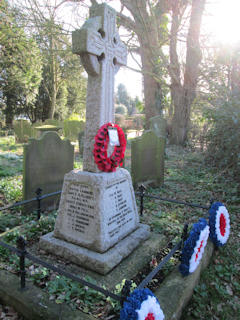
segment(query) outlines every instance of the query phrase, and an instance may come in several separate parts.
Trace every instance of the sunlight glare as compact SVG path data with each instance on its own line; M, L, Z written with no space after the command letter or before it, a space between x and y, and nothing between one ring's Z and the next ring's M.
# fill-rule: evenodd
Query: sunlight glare
M240 41L240 1L236 0L220 0L210 3L206 6L206 11L208 10L208 6L211 11L211 15L206 18L204 25L204 29L209 32L214 36L215 40L224 44L234 44Z

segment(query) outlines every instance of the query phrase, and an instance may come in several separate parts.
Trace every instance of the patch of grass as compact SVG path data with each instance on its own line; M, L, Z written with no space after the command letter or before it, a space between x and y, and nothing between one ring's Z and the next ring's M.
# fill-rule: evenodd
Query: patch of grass
M82 170L83 165L83 161L82 156L79 156L81 155L77 152L75 152L74 159L74 169L78 169Z
M8 177L2 178L0 181L0 196L2 193L2 195L6 201L10 203L14 202L19 201L22 199L22 175L18 175L20 176ZM0 199L0 206L1 204L1 197Z
M65 302L69 304L75 309L79 309L86 313L90 312L96 308L96 304L101 304L105 302L106 304L106 299L104 295L99 292L88 287L75 282L65 277L57 275L53 275L52 279L46 284L46 288L50 295L50 300L54 300L58 305ZM93 284L97 284L95 280L89 277L85 277L85 280Z
M231 222L231 234L228 243L215 252L212 262L204 272L201 278L200 283L196 288L190 304L183 312L182 320L199 319L236 320L240 312L240 263L239 240L240 229L238 221L238 214L240 207L240 196L237 190L237 185L231 176L227 176L206 166L202 154L195 152L187 152L181 148L170 147L167 151L168 156L165 165L165 179L164 186L160 188L148 188L148 193L153 193L164 198L177 199L182 201L204 205L210 205L211 199L223 202L229 210ZM179 233L183 226L184 222L191 224L197 222L200 217L207 218L208 214L207 210L193 208L149 199L144 202L144 214L142 221L151 225L152 229L164 234L170 238Z
M22 156L18 156L14 154L8 153L4 154L0 154L0 177L13 176L18 174L22 172Z
M36 213L35 215L33 214L26 216L22 215L21 212L14 212L16 213L9 212L3 211L5 212L0 212L0 233L11 229L15 227L23 224L28 222L32 220L36 217Z
M174 199L206 206L210 204L211 200L224 202L229 210L231 222L231 234L227 245L216 251L210 265L204 272L200 282L194 292L191 302L183 312L182 320L198 319L231 320L236 320L240 311L240 266L239 237L240 231L238 214L240 207L240 198L236 184L232 177L224 176L219 172L207 167L201 154L174 147L168 147L165 165L165 180L164 185L158 188L148 188L147 192L166 198ZM190 228L201 217L207 217L207 210L174 204L168 202L150 199L146 197L144 201L144 212L141 221L150 225L152 230L166 236L169 241L179 239L185 222L189 222ZM92 292L83 287L75 288L75 285L62 277L57 277L43 268L34 266L34 274L32 274L32 280L39 285L47 279L51 281L48 287L51 299L60 303L67 302L86 312L98 314L104 309L103 315L107 315L106 309L109 308L110 302L96 296L96 291ZM42 234L49 232L53 229L55 217L41 217L39 222L26 223L24 237L30 241L37 241ZM0 182L0 188L7 201L12 202L21 199L21 176L3 178ZM5 261L6 266L14 268L15 262L14 258L10 258L6 250L0 247L0 267ZM10 243L15 243L16 239L21 233L16 231L11 234L6 240ZM17 219L17 215L10 217L0 217L0 223L4 224L4 218L6 218L5 226L12 220ZM128 148L126 155L127 168L130 168L130 148ZM76 158L75 169L80 167L81 159ZM171 268L171 260L166 267L166 274ZM87 294L86 305L82 302ZM78 296L73 295L76 290ZM100 315L99 320L105 317ZM92 310L94 303L96 308Z
M28 243L30 244L30 243L38 241L41 236L52 231L53 231L55 223L57 213L58 212L54 211L51 213L46 214L48 215L42 215L40 219L41 220L35 220L36 215L33 211L32 215L21 217L21 223L19 227L12 230L8 230L10 231L4 235L1 239L7 243L11 245L16 245L16 240L17 242L18 237L23 236ZM0 255L0 262L2 257Z
M190 303L184 312L185 316L181 318L184 320L196 319L218 319L223 320L227 319L233 320L237 319L240 312L240 266L239 243L239 239L240 229L238 225L237 218L235 209L230 204L229 209L231 220L231 234L228 242L224 247L220 247L215 253L211 263L202 275L199 285L195 289L194 294ZM214 318L212 316L214 313Z
M18 154L22 154L23 152L23 145L21 144L16 144L15 141L15 137L13 136L8 136L6 137L0 137L0 150L2 150L4 152L14 152Z
M0 137L0 198L0 207L6 205L4 204L20 201L22 197L22 163L23 159L22 154L22 145L15 145L15 139L12 135L7 137Z

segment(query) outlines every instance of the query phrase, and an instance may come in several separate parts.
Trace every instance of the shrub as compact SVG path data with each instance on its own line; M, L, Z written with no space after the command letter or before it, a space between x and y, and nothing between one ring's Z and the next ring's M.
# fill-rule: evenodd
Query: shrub
M145 120L145 115L141 114L135 114L133 117L133 121L134 129L138 130L142 130L144 128Z
M119 125L121 127L125 126L124 125L125 120L125 116L121 114L115 114L115 123Z
M126 130L142 130L144 126L145 120L145 116L141 114L136 114L136 115L129 117L126 118L124 122L123 128Z
M85 122L84 121L72 120L66 120L65 119L63 128L64 136L64 137L72 141L74 141L78 140L78 136L79 132L84 130L85 126Z
M44 125L53 125L57 127L63 127L63 122L59 120L53 119L48 119L44 121Z
M36 131L27 120L17 120L13 122L13 125L15 137L16 143L25 143L27 142L29 137L36 137Z
M211 127L206 137L207 146L206 155L206 160L215 166L222 169L227 170L231 170L235 174L239 173L240 167L240 109L239 102L230 101L219 107L212 112L208 113L208 118L211 124Z
M115 109L115 113L117 114L126 115L128 111L126 106L122 105L124 104L118 104L120 105L116 105Z

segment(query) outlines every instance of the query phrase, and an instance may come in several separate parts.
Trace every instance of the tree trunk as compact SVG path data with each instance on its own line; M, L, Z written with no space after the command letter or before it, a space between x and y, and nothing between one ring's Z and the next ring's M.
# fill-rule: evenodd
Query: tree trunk
M51 82L50 97L49 95L50 101L50 106L48 114L48 118L50 119L54 119L54 115L56 107L57 87L57 73L56 62L56 58L54 54L55 49L54 46L53 32L52 27L53 21L51 21L50 24L50 35L49 39L50 63L50 72Z
M5 123L7 128L12 128L13 126L13 119L12 108L8 108L8 106L5 111Z
M7 100L6 98L6 107L4 112L5 114L5 121L6 127L10 129L11 128L13 127L13 123L14 115L12 106L13 101L14 101L15 104L15 100L14 100L12 101L10 94L7 93L6 96Z
M55 86L52 89L50 100L50 105L48 113L48 119L54 119L54 117L56 106L56 94L57 94Z
M199 43L199 39L202 16L206 0L193 0L187 40L187 48L185 69L183 86L181 84L179 64L176 47L176 41L179 23L179 5L173 2L173 18L170 49L170 55L171 63L173 66L170 73L171 79L171 94L174 105L174 113L172 121L172 131L170 141L171 143L179 145L185 145L187 140L190 119L191 107L196 95L196 90L199 66L201 59L201 51Z
M162 62L160 57L161 47L166 37L166 29L163 33L161 28L164 28L162 22L162 18L169 9L167 0L158 1L154 6L153 4L149 7L150 2L143 0L120 0L123 6L125 6L131 13L134 19L133 21L128 17L120 15L121 24L128 29L134 31L137 35L140 46L140 54L142 63L142 67L144 88L144 98L146 121L146 128L149 128L149 119L162 113L163 106L162 83L158 80L163 78L160 63Z
M143 76L144 94L145 104L146 126L148 129L150 124L149 119L153 117L162 113L163 106L162 103L161 84L155 79L160 77L157 73L157 70L155 70L157 62L154 63L154 55L153 50L149 49L152 47L155 51L158 46L151 44L147 44L141 41L141 56Z

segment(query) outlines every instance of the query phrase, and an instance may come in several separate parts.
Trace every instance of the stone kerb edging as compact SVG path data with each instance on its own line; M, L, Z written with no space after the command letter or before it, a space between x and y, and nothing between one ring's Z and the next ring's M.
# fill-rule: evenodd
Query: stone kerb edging
M182 312L184 308L190 300L192 296L195 287L198 283L200 279L200 274L209 264L214 251L214 246L212 242L208 239L208 243L205 248L203 256L201 261L197 269L192 273L186 277L182 276L177 267L170 275L166 277L162 284L160 286L154 293L160 302L163 311L165 316L165 320L179 320L181 316Z
M80 311L74 311L65 304L59 305L49 300L47 293L29 283L27 285L28 289L23 291L19 291L19 278L16 276L6 271L0 270L0 301L7 305L11 305L27 319L41 320L45 319L52 320L60 319L77 320L94 320L96 318ZM199 282L201 272L207 267L210 262L214 250L214 246L209 240L204 252L203 257L196 271L188 276L184 278L179 271L177 265L171 273L154 293L160 302L163 311L165 316L165 320L179 320L181 316L183 309L187 304L191 298L194 288Z

